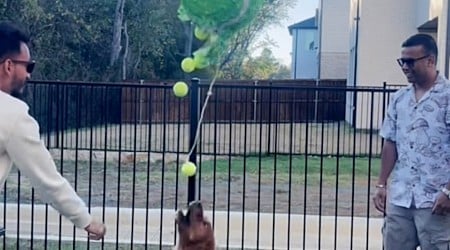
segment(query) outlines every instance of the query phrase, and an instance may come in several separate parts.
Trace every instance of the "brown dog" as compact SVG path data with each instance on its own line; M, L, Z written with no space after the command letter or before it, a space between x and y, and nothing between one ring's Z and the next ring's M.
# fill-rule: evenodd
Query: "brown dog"
M178 228L179 238L177 250L215 250L215 244L214 233L211 224L204 216L203 208L200 202L196 201L191 203L185 216L182 211L178 211L177 216L175 221Z

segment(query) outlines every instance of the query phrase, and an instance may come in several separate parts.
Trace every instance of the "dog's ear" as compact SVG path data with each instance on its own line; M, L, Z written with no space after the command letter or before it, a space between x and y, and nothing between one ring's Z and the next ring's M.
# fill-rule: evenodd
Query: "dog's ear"
M185 217L183 212L180 210L179 210L176 215L175 221L178 225L179 224L185 221Z

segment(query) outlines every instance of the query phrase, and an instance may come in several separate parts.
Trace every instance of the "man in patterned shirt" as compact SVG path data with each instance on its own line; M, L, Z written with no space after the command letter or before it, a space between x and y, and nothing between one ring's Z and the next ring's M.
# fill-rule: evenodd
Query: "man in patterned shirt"
M418 34L410 37L402 45L401 58L397 60L410 85L397 91L392 97L380 134L385 140L382 152L381 169L376 193L373 199L376 209L386 213L383 229L384 247L388 250L415 250L418 245L424 250L441 249L450 249L450 94L450 82L436 71L437 53L437 44L431 36L424 34ZM386 183L390 175L390 184ZM388 198L386 203L386 193Z

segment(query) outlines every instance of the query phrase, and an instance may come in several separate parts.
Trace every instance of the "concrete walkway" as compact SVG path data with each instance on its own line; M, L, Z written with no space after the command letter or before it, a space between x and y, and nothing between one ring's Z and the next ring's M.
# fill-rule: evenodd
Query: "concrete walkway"
M381 233L382 219L378 218L369 219L354 217L352 222L351 217L337 217L337 229L335 233L335 217L330 216L300 215L291 215L289 220L288 214L280 214L260 213L259 224L259 246L257 245L258 223L258 213L250 213L230 212L228 220L226 211L216 211L214 219L215 231L217 245L222 247L228 245L233 248L274 249L336 249L348 249L381 249ZM135 244L145 244L145 233L147 224L147 244L156 244L173 245L175 228L174 223L175 211L168 209L148 209L148 224L146 220L146 209L134 209L134 221L132 221L133 210L129 208L121 208L118 213L117 208L105 208L105 220L107 224L108 231L105 242L116 242L116 236L121 243L131 243L131 238ZM31 238L31 205L20 204L20 211L17 204L6 204L6 237L16 238L18 221L20 238L26 239ZM33 239L43 239L45 230L45 205L34 205ZM47 239L58 239L59 233L59 215L49 205L47 220ZM72 224L63 218L61 234L63 239L73 240L73 229ZM86 241L86 233L81 230L76 230L77 240ZM93 214L101 219L103 208L92 208ZM0 203L0 214L4 214L4 205ZM208 218L213 218L211 211L206 211ZM119 233L116 227L119 218ZM353 235L350 231L353 222ZM242 240L242 231L244 231L244 240ZM20 214L19 220L17 214L19 210ZM367 243L367 231L369 240Z

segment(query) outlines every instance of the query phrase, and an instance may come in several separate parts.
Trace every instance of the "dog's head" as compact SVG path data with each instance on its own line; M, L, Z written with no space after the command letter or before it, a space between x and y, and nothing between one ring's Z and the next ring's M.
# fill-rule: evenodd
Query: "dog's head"
M178 211L178 216L177 214L176 222L178 225L179 232L181 233L181 231L186 229L189 227L196 227L204 225L206 223L210 223L205 220L204 214L203 207L200 201L194 201L189 204L186 214L185 215L182 211Z
M214 237L212 228L210 222L205 218L204 213L203 207L200 201L190 202L186 215L182 211L178 211L176 222L178 226L178 230L180 238L180 245L181 249L186 249L190 246L210 245L210 244L214 245ZM210 249L208 248L200 248L203 249Z

